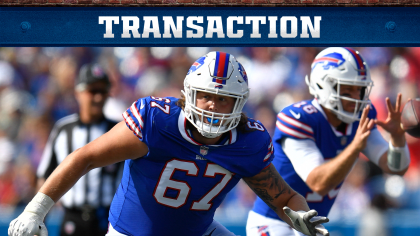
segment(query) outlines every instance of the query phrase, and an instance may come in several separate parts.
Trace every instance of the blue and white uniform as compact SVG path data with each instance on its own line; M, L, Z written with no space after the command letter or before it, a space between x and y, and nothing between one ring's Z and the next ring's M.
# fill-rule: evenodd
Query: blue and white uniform
M178 235L201 236L213 221L214 212L226 195L238 182L243 177L250 177L257 174L271 163L273 156L273 149L270 136L260 122L249 119L246 128L246 132L240 132L234 129L224 135L218 145L203 145L195 141L187 126L187 120L182 109L176 103L178 98L168 97L164 98L147 97L138 100L123 114L126 124L141 141L147 144L149 151L146 156L133 160L126 160L122 180L112 202L109 219L112 228L122 234L139 236L152 235Z
M351 143L358 129L359 121L348 124L344 134L337 130L329 123L323 110L316 99L298 102L283 109L277 116L276 129L273 138L273 144L275 151L275 156L273 163L280 174L289 185L297 192L306 198L310 209L316 209L319 216L327 216L336 198L342 183L332 190L326 196L322 196L312 191L305 183L307 177L311 170L331 159L335 157ZM257 199L252 210L250 216L254 222L259 221L265 225L272 220L281 220L274 211L269 208L259 197ZM375 125L368 140L368 145L372 142L372 147L368 147L362 152L368 156L378 158L387 150L387 142L381 137ZM287 156L282 146L285 140L290 140L293 145L297 141L306 143L309 146L313 146L312 150L316 154L299 155ZM376 111L372 104L368 116L369 119L376 119ZM256 227L258 223L252 224L249 217L247 228ZM285 228L291 229L284 223ZM280 235L291 235L289 234L277 234ZM372 155L374 149L376 153Z
M307 178L314 169L339 155L353 140L358 129L360 116L363 114L361 108L371 104L369 97L373 84L368 66L359 53L351 48L332 47L322 50L315 58L311 66L311 75L305 77L305 81L309 88L309 92L316 99L299 102L286 107L278 114L274 138L275 156L273 163L281 175L292 188L306 198L310 209L315 209L320 216L327 216L335 200L342 185L342 182L323 196L311 190L306 184ZM247 225L247 236L279 236L302 235L298 232L293 230L274 213L262 200L258 198L249 214ZM381 159L388 150L388 145L376 127L372 127L366 141L366 146L362 153L378 166ZM329 123L323 109L327 109L343 123L336 128ZM367 116L370 120L376 118L376 109L371 105ZM346 101L355 105L352 111L345 110L341 101ZM348 89L356 87L359 89L357 93Z

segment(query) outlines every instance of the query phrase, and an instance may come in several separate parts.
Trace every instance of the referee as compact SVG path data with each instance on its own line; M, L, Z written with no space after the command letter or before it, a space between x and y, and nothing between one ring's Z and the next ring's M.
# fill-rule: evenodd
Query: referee
M79 113L67 116L57 121L51 133L47 143L39 166L37 172L39 186L41 186L58 165L73 151L85 145L110 130L116 123L105 118L103 111L104 104L109 95L110 83L108 76L98 64L88 64L81 67L78 78L76 80L75 93L79 106ZM60 231L61 236L73 235L82 236L88 236L105 235L107 231L109 207L121 179L122 173L123 163L119 163L101 168L93 169L80 179L60 200L65 210L64 216Z

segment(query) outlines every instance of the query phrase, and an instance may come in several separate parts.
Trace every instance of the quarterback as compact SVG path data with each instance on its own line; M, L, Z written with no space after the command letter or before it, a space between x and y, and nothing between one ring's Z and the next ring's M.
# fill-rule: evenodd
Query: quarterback
M109 214L109 230L106 236L138 236L165 235L200 236L206 235L219 236L232 236L233 234L213 219L214 213L226 195L242 178L271 208L281 218L296 229L307 235L329 235L328 231L321 225L329 220L316 214L316 210L310 210L304 198L287 185L271 163L273 156L273 146L269 134L260 122L248 118L241 112L249 95L248 78L243 67L232 55L222 52L211 52L195 61L184 80L184 89L182 98L166 97L150 97L138 99L123 114L124 120L107 133L69 155L50 176L34 198L19 217L11 222L9 228L9 236L48 235L43 221L45 216L54 203L82 176L92 169L125 160L124 172L121 183L114 197Z
M311 100L298 102L285 108L278 114L275 133L273 139L275 154L273 164L284 179L292 188L305 197L310 208L315 210L322 215L328 215L343 182L361 152L386 173L403 175L406 171L410 162L410 156L404 135L405 133L400 126L401 118L400 106L401 102L401 93L397 97L396 107L392 106L388 97L386 101L389 115L385 121L376 120L376 111L369 99L369 94L373 85L370 75L368 66L358 52L350 48L327 48L319 53L313 61L311 75L305 79L310 92L315 98ZM302 235L291 228L278 217L261 198L257 198L253 208L248 217L247 228L247 236L261 235L282 236ZM390 133L390 141L386 142L377 129L377 124Z

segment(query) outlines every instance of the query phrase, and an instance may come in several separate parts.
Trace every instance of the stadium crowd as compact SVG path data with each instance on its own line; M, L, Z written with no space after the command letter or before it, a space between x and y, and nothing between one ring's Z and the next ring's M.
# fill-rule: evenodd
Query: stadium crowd
M210 51L221 50L234 54L243 65L249 78L250 98L244 110L248 116L261 121L270 133L274 134L276 114L284 107L296 101L312 98L304 81L305 76L310 74L310 66L314 57L324 48L265 48L261 47L253 48L240 47L236 48L167 48L163 47L151 48L109 47L103 48L51 47L37 48L23 47L21 48L0 48L0 220L7 217L20 207L26 206L36 192L36 171L53 124L58 120L77 111L77 105L74 95L74 82L80 67L85 63L98 62L108 71L112 85L111 97L105 106L105 113L108 118L118 121L122 120L121 114L138 98L148 96L168 96L179 97L185 75L194 59ZM329 216L332 222L347 219L357 220L363 217L377 217L380 222L380 212L392 210L420 210L420 140L406 135L411 155L411 163L408 171L403 177L383 175L379 169L370 163L363 157L358 161L347 179ZM360 51L370 68L374 85L370 98L377 110L379 119L386 117L385 96L395 100L397 92L403 92L403 104L410 98L418 98L420 89L420 48L384 48L367 47L356 49ZM242 219L246 216L254 201L256 195L241 181L233 192L228 195L216 216Z

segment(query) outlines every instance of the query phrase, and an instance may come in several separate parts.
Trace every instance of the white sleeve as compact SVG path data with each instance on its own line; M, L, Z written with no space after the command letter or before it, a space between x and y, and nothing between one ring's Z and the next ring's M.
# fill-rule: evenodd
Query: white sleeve
M365 148L362 152L368 159L374 163L379 166L379 160L382 155L388 150L389 145L387 141L383 138L378 129L373 129L370 134L367 140L367 144Z
M305 182L310 172L315 168L323 164L324 163L324 159L322 154L318 148L313 140L309 139L299 140L291 138L283 138L281 141L281 145L284 152L290 160L296 172Z

